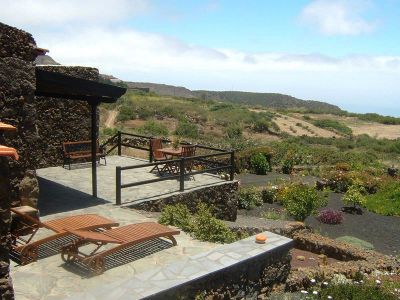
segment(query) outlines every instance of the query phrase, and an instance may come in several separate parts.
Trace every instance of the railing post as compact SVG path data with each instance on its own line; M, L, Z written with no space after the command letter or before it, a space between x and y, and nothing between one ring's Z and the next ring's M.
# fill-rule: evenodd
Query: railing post
M116 168L116 205L121 205L121 168L122 167L118 166Z
M235 151L231 151L230 162L231 167L230 168L230 179L231 181L234 180L235 163L234 152Z
M121 145L122 141L121 137L121 133L122 132L118 131L118 156L121 156Z
M180 191L184 191L184 184L185 168L184 170L185 164L185 159L183 156L180 161L180 168L179 166L180 172Z
M152 162L153 162L153 152L151 138L149 140L149 152L150 150L149 157L149 161Z

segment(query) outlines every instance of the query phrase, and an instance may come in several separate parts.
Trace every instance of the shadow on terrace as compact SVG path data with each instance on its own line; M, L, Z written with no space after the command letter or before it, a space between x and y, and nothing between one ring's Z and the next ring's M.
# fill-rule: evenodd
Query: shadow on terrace
M151 137L119 132L99 147L107 154L106 160L107 164L102 163L98 165L98 198L94 198L90 195L91 191L91 174L90 163L75 163L71 165L71 170L67 167L53 167L37 170L41 192L39 203L40 212L44 215L109 203L114 203L118 205L130 205L142 202L161 198L210 186L222 184L228 180L233 180L234 168L234 152L195 144L196 150L194 156L184 157L179 155L173 156L166 156L167 160L153 162L154 152L152 148ZM142 158L148 156L148 160L125 155L122 155L130 150L143 152ZM164 149L172 149L171 140L162 140ZM171 166L158 173L156 165L161 171L166 164ZM187 144L181 144L176 151L180 153L179 149ZM225 173L225 178L221 179L220 173ZM189 163L192 168L184 168Z

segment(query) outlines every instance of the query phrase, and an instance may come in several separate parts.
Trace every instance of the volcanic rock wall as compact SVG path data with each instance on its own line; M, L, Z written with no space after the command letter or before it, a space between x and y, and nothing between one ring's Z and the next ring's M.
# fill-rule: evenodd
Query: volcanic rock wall
M36 82L34 61L37 55L36 44L33 38L30 34L2 23L0 23L0 121L13 125L17 128L17 133L11 134L0 134L0 144L16 148L20 157L19 161L12 161L6 158L0 158L0 299L13 299L12 286L9 276L9 260L8 255L10 243L9 229L11 219L9 206L25 205L36 206L39 193L39 188L35 170L41 167L56 166L62 164L62 141L69 141L86 140L90 139L90 108L85 101L73 101L34 96ZM37 66L46 70L58 72L86 79L98 80L98 70L93 68L54 66Z
M57 98L41 97L36 97L35 104L37 115L37 126L39 137L38 142L36 146L41 154L37 164L38 168L62 165L63 161L62 150L62 143L68 141L82 141L91 139L91 109L86 101L76 101ZM98 70L94 68L81 67L51 66L38 66L36 67L48 71L56 72L84 79L93 80L97 81L99 76Z
M12 284L9 275L9 247L11 241L9 231L11 219L9 208L13 199L18 199L19 184L35 163L36 153L33 146L38 137L35 125L36 115L34 104L35 74L33 62L36 56L36 44L31 35L25 32L0 23L0 120L17 127L18 133L0 135L0 144L17 148L21 159L17 162L2 158L0 162L0 277L0 294L2 299L13 299Z

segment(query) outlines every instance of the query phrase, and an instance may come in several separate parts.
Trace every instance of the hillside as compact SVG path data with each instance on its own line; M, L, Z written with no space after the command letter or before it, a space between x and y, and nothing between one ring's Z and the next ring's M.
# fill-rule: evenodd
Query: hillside
M210 99L224 101L228 101L243 104L261 106L277 109L294 109L305 110L319 113L323 112L330 113L338 113L342 111L338 106L319 101L307 100L303 100L287 95L275 93L258 93L234 91L211 91L202 90L194 92L198 97L204 99Z
M162 84L139 82L124 82L130 89L139 88L149 88L149 91L161 96L167 96L187 98L198 98L204 100L211 100L224 101L255 106L262 106L267 108L300 110L321 113L339 113L343 112L338 106L332 105L324 102L300 99L287 95L275 93L259 93L235 91L212 91L202 90L192 91L184 87Z

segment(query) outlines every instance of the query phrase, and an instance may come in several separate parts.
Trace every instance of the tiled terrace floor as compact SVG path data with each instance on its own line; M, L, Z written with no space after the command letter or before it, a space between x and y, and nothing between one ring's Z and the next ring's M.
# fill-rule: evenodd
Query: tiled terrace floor
M134 250L131 250L129 256L124 256L121 266L114 266L110 268L102 275L93 277L88 277L86 273L78 269L71 269L63 263L59 254L40 259L36 262L25 266L21 266L13 262L11 266L11 274L16 295L16 300L54 300L62 299L76 293L85 292L99 286L107 286L111 283L115 283L120 282L154 268L162 267L173 261L178 261L191 255L197 254L211 249L219 245L194 240L181 231L181 235L176 236L178 246L170 247L161 241L154 243L143 245ZM156 221L132 210L120 208L107 204L42 217L43 220L75 214L94 213L119 221L121 225L147 221ZM48 234L48 232L41 232L42 235Z
M72 166L72 170L65 169L61 167L54 167L37 170L38 176L45 180L48 180L56 183L88 194L92 194L91 165L87 163L85 164L77 164ZM107 158L107 165L101 165L97 167L98 183L98 197L110 202L115 203L116 191L116 166L129 166L143 164L147 162L143 160L124 156L111 156ZM175 179L148 184L122 189L122 204L169 196L175 193L179 193L179 181ZM189 191L207 186L218 184L222 184L226 181L220 179L217 175L207 174L194 175L194 180L185 179L185 191ZM142 181L157 178L158 176L156 172L149 172L153 167L142 168L122 171L122 184Z

